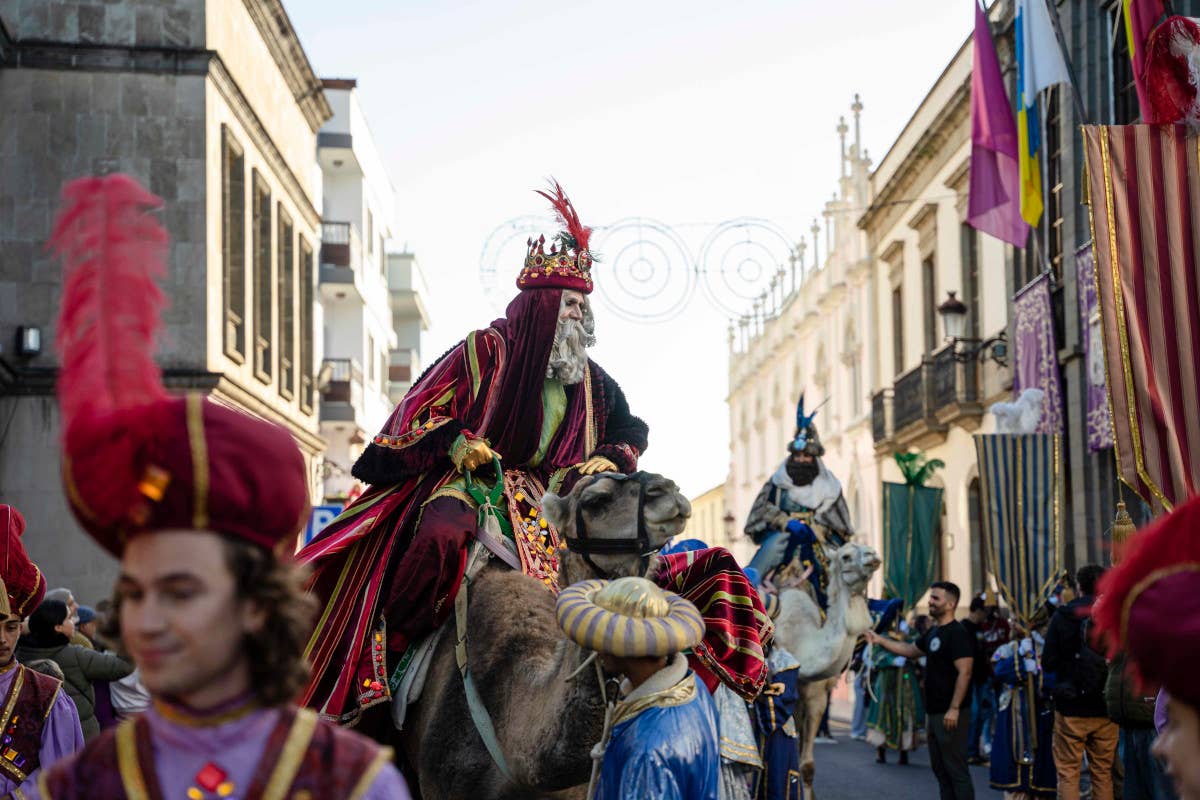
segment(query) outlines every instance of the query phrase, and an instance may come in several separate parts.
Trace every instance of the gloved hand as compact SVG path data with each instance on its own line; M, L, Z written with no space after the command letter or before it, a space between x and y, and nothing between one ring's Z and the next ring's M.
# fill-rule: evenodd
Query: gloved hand
M606 457L596 455L589 458L579 469L581 475L590 475L608 472L618 472L619 470L616 464Z
M451 459L459 472L474 471L480 467L500 458L500 454L492 450L485 439L471 439L463 438L452 451Z
M798 519L790 519L786 527L787 532L800 536L800 544L810 544L816 542L816 537L815 533L809 525Z
M1036 674L1039 670L1037 659L1031 658L1024 658L1024 665L1025 669L1028 674Z
M907 663L907 658L903 656L896 656L894 662L894 663L897 668L901 668Z

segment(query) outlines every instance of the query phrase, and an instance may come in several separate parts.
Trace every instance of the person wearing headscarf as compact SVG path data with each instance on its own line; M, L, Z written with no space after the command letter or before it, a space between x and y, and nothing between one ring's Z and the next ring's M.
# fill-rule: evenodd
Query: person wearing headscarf
M118 174L68 183L52 246L64 260L64 297L56 335L63 356L57 392L63 421L62 476L70 508L83 530L120 562L114 613L122 641L153 701L149 710L95 736L82 750L42 771L37 789L41 800L303 797L319 800L351 797L406 800L408 792L387 748L292 704L308 675L303 651L315 610L303 591L303 574L290 555L310 511L310 473L289 431L197 392L179 396L167 393L153 357L161 300L157 280L165 270L166 235L152 213L162 202L128 176Z
M580 476L609 471L632 473L647 445L647 425L632 414L620 386L585 353L594 340L594 322L589 303L594 257L589 248L591 234L558 184L545 196L557 213L563 229L548 246L544 236L531 241L517 283L519 292L502 317L473 332L443 355L417 380L355 464L352 474L371 487L301 551L299 558L313 569L312 590L325 607L308 648L314 675L301 700L329 718L352 724L366 708L388 701L404 675L388 667L448 619L464 572L468 545L475 535L497 556L555 590L562 540L539 506L546 491L566 494Z
M625 577L611 581L595 580L579 582L562 590L556 604L556 621L568 638L583 648L597 652L605 673L621 678L619 693L611 712L611 728L592 756L602 756L594 797L600 800L718 800L719 762L717 722L714 702L706 687L689 668L683 652L699 643L704 633L704 621L696 607L683 598L663 590L645 578Z
M27 797L33 794L43 770L85 746L76 706L63 690L63 681L18 662L15 656L23 622L41 603L46 591L46 582L39 568L29 558L21 539L26 526L24 517L12 505L0 504L0 736L4 737L0 751L0 797Z

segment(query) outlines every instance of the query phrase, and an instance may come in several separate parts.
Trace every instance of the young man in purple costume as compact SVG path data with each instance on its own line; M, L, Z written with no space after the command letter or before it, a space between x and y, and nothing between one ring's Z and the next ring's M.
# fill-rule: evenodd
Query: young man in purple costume
M84 746L78 714L74 704L62 689L62 682L29 669L16 661L15 651L24 618L42 602L47 584L39 569L28 557L20 538L25 528L25 520L13 506L0 504L0 654L0 800L27 798L33 794L40 771Z
M150 709L91 740L84 749L41 773L38 788L41 798L251 799L269 797L321 800L408 798L408 792L386 749L359 735L320 721L315 713L290 703L308 676L303 653L315 610L302 591L304 575L292 558L296 534L309 515L309 470L289 431L198 394L174 397L165 391L152 357L159 307L156 279L162 274L166 235L149 213L160 201L125 175L79 180L69 185L51 246L65 259L63 309L56 331L62 355L58 392L63 421L63 478L69 503L82 528L121 561L114 614L124 642L153 701Z

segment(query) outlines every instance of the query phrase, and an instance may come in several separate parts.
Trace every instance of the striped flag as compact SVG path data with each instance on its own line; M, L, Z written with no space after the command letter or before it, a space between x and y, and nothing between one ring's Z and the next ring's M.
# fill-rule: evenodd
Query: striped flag
M980 434L975 436L982 494L988 561L1004 598L1019 619L1027 625L1034 614L1050 595L1063 572L1061 435L1053 434Z
M1122 0L1122 16L1135 85L1143 120L1148 119L1146 113L1149 107L1143 77L1146 55L1146 44L1152 30L1164 16L1163 0Z
M1017 0L1015 26L1015 44L1018 73L1018 98L1017 121L1021 183L1021 215L1029 225L1036 226L1043 210L1040 158L1040 124L1036 102L1038 93L1056 83L1069 83L1068 71L1050 20L1046 0Z
M1200 476L1200 281L1195 254L1200 250L1200 138L1182 125L1128 126L1084 126L1098 300L1100 307L1116 455L1120 478L1161 514L1196 492Z

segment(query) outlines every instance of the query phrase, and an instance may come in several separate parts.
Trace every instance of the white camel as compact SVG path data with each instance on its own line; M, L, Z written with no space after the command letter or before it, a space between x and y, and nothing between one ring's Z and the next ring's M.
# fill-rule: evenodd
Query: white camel
M776 629L776 641L800 661L799 676L804 683L795 716L799 737L801 772L806 798L813 800L813 744L817 729L827 706L829 693L850 662L857 638L872 626L866 598L867 585L872 575L882 564L877 552L869 546L850 542L833 552L828 565L827 608L824 618L807 581L801 581L803 588L790 586L779 590L781 608Z

